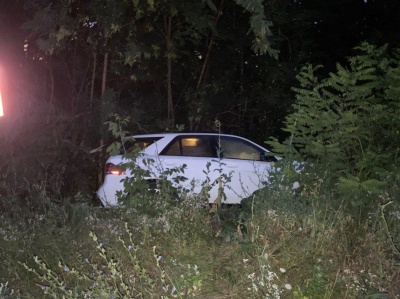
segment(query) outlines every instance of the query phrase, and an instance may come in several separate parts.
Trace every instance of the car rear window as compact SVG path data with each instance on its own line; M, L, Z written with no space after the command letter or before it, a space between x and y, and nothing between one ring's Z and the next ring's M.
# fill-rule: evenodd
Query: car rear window
M161 139L163 137L140 137L136 138L130 137L125 140L124 145L125 152L128 153L132 152L136 150L142 150L146 148L155 142Z

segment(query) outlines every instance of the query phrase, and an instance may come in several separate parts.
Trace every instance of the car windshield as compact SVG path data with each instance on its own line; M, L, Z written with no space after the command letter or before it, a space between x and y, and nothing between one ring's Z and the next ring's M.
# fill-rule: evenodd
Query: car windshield
M139 150L142 150L146 148L152 144L162 138L160 137L143 137L137 138L129 137L125 139L124 144L125 153L128 153Z

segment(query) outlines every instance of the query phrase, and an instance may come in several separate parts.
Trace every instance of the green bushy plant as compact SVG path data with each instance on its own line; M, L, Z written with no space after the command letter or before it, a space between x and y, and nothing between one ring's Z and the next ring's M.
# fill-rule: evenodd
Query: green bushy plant
M328 174L324 180L331 188L347 198L347 202L355 206L369 206L383 191L392 189L398 183L398 171L396 167L400 145L400 120L398 116L400 109L400 49L390 50L387 45L379 48L363 42L356 50L358 55L348 58L348 66L337 65L337 71L326 78L320 79L317 72L321 66L304 66L297 77L300 86L295 88L297 101L293 106L294 112L287 116L284 129L291 136L283 145L275 140L269 142L277 153L298 160L305 160L310 162L320 177Z
M14 196L15 201L24 206L24 196L29 193L29 186L46 184L46 188L54 194L61 193L67 197L72 196L79 191L85 194L91 194L96 184L94 176L96 172L96 164L90 152L93 137L89 132L90 128L86 126L87 122L85 114L75 115L64 114L51 103L37 98L31 94L31 90L23 83L31 81L25 78L19 78L19 87L9 100L16 105L7 117L0 118L0 161L1 179L0 194ZM6 194L12 189L13 194Z

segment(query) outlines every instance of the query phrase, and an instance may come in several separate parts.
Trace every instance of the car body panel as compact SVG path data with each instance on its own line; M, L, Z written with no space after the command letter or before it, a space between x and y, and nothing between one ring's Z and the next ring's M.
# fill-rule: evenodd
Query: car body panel
M247 139L233 135L210 133L164 133L156 134L137 135L130 137L139 140L144 138L157 140L141 150L139 155L134 160L134 166L150 171L146 179L156 179L166 170L186 166L183 175L187 180L172 184L179 189L183 188L189 190L194 194L200 193L205 182L212 185L208 192L209 196L209 202L212 203L217 199L219 183L221 183L226 197L223 203L232 204L239 204L242 199L249 196L255 191L262 188L273 162L267 161L262 161L260 157L268 150ZM118 202L116 194L125 190L123 180L132 177L132 172L129 168L121 175L106 174L104 182L97 192L98 197L105 206L117 206ZM131 161L121 155L109 157L106 163L111 163L115 165L125 165ZM174 175L172 174L168 178L171 182ZM145 163L150 160L155 163Z

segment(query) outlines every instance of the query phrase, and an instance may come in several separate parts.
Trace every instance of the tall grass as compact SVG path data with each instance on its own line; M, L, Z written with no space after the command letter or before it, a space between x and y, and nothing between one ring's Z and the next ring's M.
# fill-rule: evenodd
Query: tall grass
M396 243L400 221L398 208L393 204L383 211L384 221L379 207L364 221L360 221L343 208L332 209L327 203L332 195L317 188L295 192L283 185L275 185L249 199L243 207L223 207L215 212L195 203L197 199L188 197L172 205L166 205L162 193L151 199L163 205L157 214L148 215L135 208L106 209L92 206L79 198L65 198L61 201L37 184L22 198L16 198L11 189L1 196L0 237L0 298L303 298L400 298L400 280L399 258L393 248Z

